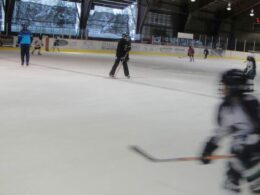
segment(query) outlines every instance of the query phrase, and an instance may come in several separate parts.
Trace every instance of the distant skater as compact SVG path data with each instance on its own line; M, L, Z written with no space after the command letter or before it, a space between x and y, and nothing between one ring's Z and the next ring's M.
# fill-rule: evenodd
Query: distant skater
M31 51L32 56L37 49L38 51L38 55L41 55L41 48L43 44L42 43L42 37L41 36L37 38L36 39L34 42L34 47L32 53Z
M24 24L23 26L22 24L22 30L20 32L18 36L18 44L20 45L21 53L21 64L23 67L25 60L25 56L26 58L26 65L29 66L30 56L30 46L33 38L31 33L28 29L28 26Z
M208 48L205 48L204 51L204 59L208 59L207 58L209 54L209 52Z
M130 76L127 62L129 61L129 53L131 49L131 42L130 38L128 34L123 34L122 38L118 43L116 55L116 59L114 64L109 74L109 76L113 78L115 77L115 73L118 66L121 60L121 63L122 61L125 77L130 78Z
M189 59L190 57L190 62L194 62L194 54L195 52L193 47L191 46L189 46L188 53Z
M60 51L59 47L60 45L60 37L59 36L54 39L53 47L53 51L54 53L56 48L59 53Z
M253 54L249 54L247 57L246 63L247 63L245 70L244 68L244 73L246 77L248 80L247 79L249 89L252 90L253 90L254 80L256 76L256 62L255 58Z

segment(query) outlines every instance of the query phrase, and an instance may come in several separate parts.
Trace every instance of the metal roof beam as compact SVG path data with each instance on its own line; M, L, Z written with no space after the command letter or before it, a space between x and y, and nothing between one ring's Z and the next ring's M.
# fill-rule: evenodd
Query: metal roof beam
M123 9L129 6L135 2L137 1L135 0L123 0L119 1L113 0L95 0L93 3L96 5L102 6L115 8L122 9Z
M124 9L126 6L119 5L117 4L103 3L94 3L94 5L106 7L118 9Z
M190 14L191 14L202 9L208 5L212 3L216 2L216 0L201 0L194 2L190 2L189 5Z
M127 6L131 3L127 2L118 2L107 0L96 0L95 3L102 3L107 4L111 4L115 5L116 3L116 5Z

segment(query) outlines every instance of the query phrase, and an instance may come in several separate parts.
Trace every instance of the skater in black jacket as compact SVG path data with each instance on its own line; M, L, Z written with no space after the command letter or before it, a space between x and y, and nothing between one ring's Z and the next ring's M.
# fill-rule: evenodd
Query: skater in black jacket
M204 59L208 59L207 58L209 54L209 51L206 47L204 50Z
M127 78L130 78L130 76L127 62L129 61L129 53L131 49L131 42L130 38L128 34L123 34L122 38L118 43L116 54L116 59L114 64L109 74L111 78L112 77L115 77L115 72L120 62L121 61L123 65L124 73Z

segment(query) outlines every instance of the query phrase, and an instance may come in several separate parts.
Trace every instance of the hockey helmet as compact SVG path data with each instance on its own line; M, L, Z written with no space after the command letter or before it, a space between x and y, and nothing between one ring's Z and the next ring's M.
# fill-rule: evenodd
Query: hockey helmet
M127 33L123 33L122 36L122 38L129 38L129 34Z
M227 87L231 96L238 95L242 94L246 92L252 92L252 87L249 86L248 80L245 75L243 71L238 69L232 69L223 73L221 79L221 83Z
M254 54L250 53L249 55L248 53L247 60L248 61L254 61L255 59Z
M21 25L23 30L27 30L29 26L29 23L27 22L22 22L22 24Z

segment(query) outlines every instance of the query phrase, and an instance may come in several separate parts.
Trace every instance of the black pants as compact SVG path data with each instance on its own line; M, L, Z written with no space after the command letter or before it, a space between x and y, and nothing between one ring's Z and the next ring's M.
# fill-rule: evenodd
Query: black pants
M258 142L242 145L243 149L238 151L235 150L235 148L232 148L231 153L232 154L236 156L234 159L229 161L227 165L226 180L224 184L224 189L238 193L241 191L241 184L243 180L247 182L250 190L252 194L260 194L260 174L259 170L260 164L260 139Z
M26 55L26 64L29 65L30 55L30 45L28 44L21 44L21 60L22 66L24 63L24 59Z
M239 173L236 169L235 170L233 166L229 161L227 165L226 177L227 177L224 183L224 186L223 186L225 190L231 191L236 193L240 193L241 189L240 188L240 183L242 179L242 177L241 173Z
M116 70L121 60L121 58L119 57L117 57L113 66L110 72L110 75L113 76L114 76ZM123 67L125 76L129 76L129 72L127 62L127 60L125 60L121 63L123 63Z

